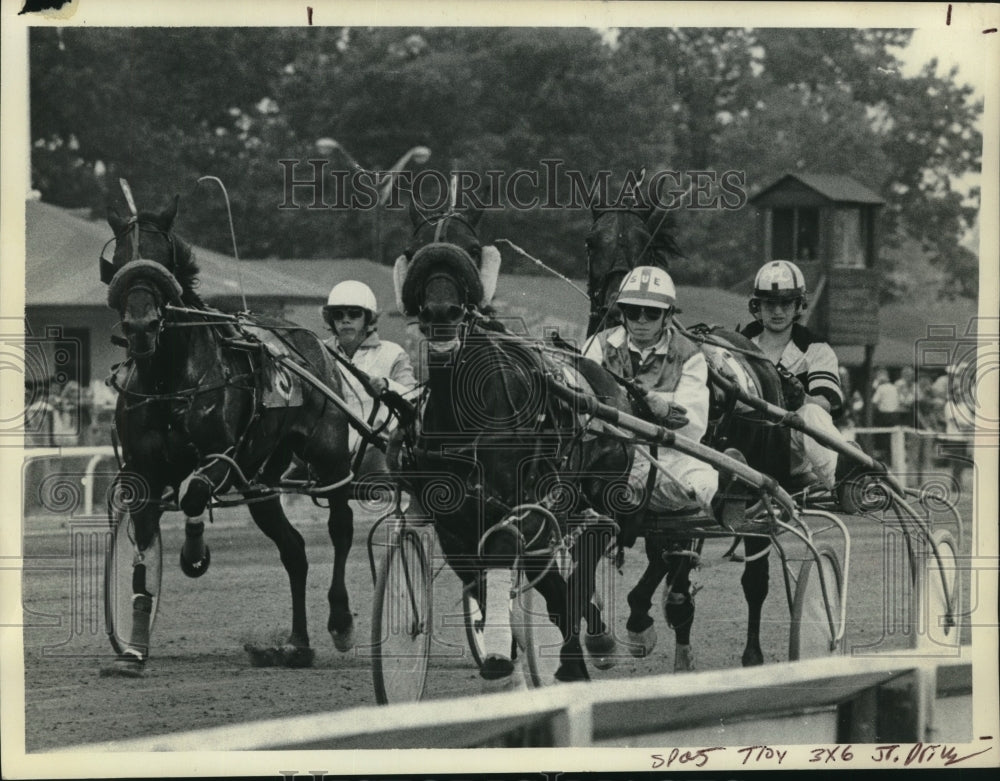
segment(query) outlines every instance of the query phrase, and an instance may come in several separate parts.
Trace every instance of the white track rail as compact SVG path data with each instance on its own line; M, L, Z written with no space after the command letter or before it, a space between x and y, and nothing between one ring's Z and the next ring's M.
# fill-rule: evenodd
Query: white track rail
M736 736L750 733L755 744L787 745L791 743L877 742L892 730L891 742L943 741L966 742L972 740L971 662L958 657L950 660L911 656L870 658L828 658L751 668L554 686L540 689L382 707L367 707L156 736L67 747L58 752L95 752L320 750L407 748L453 748L508 744L532 733L534 744L554 747L591 746L735 745Z

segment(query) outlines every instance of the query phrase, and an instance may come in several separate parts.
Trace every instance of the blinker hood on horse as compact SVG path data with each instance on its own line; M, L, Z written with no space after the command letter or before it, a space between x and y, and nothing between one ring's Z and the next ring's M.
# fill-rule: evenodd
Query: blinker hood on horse
M467 313L487 307L495 294L501 263L500 251L494 246L482 246L474 235L483 212L479 210L453 211L425 215L411 202L410 213L413 224L412 245L395 262L394 273L397 307L406 316L419 318L421 332L433 341L449 341L454 338L454 330ZM448 289L448 303L442 304L428 299L427 292L442 287ZM460 231L474 240L456 243Z
M581 619L588 623L587 648L596 664L608 665L615 642L592 599L596 567L613 534L608 504L628 467L629 453L618 441L596 436L573 407L547 389L548 380L565 381L564 366L508 333L501 324L479 313L492 297L499 268L499 252L481 244L476 232L479 214L453 211L427 216L411 210L414 230L412 246L395 264L399 308L409 317L416 317L428 343L428 377L421 415L403 462L402 478L432 517L445 557L471 593L488 600L487 615L506 612L510 585L520 572L545 601L546 611L563 636L557 680L580 680L588 677L579 635ZM486 680L511 679L511 641L510 629L487 634L488 656L480 671ZM435 487L441 482L463 486L448 507L435 500ZM618 403L625 404L620 388L608 381L603 391ZM566 573L556 565L562 551L573 561ZM564 357L571 364L584 359Z

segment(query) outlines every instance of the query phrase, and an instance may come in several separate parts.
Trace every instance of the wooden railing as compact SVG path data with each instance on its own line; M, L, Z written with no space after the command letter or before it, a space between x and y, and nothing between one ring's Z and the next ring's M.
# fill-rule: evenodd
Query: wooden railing
M819 659L751 668L553 686L541 689L383 707L374 706L133 739L74 746L59 751L88 752L227 751L506 747L645 746L718 746L791 744L965 742L972 741L972 665L965 659L942 661L915 657Z

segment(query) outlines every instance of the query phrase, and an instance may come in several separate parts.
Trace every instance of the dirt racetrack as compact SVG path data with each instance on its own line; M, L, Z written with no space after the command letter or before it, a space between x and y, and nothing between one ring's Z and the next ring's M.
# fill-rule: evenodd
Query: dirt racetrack
M98 542L105 520L25 519L23 588L26 751L33 752L85 743L150 735L375 704L368 644L373 590L366 552L366 536L374 517L357 511L348 579L358 647L344 655L335 650L325 630L327 615L326 592L333 567L323 512L295 496L289 513L306 540L310 566L308 593L309 626L316 657L312 669L253 668L242 648L247 640L283 639L291 625L289 587L275 549L239 508L217 513L215 524L205 530L214 558L209 572L200 580L185 579L176 561L183 535L181 515L168 515L163 520L164 568L161 602L145 679L102 678L98 671L114 656L104 630L101 584L103 562ZM745 631L745 606L739 581L743 566L721 559L729 541L708 540L694 582L699 587L693 640L697 670L739 667ZM869 519L847 519L852 538L848 592L847 650L858 654L904 646L908 640L887 616L886 573L899 566L886 557L883 530ZM437 557L432 656L425 698L443 698L479 692L481 683L465 642L461 618L459 581ZM770 595L763 610L762 642L767 663L784 663L788 657L789 613L777 556L771 555ZM645 676L672 670L673 638L656 609L659 644L649 658L637 660L623 652L616 667L607 671L592 670L593 679ZM615 577L613 625L623 638L627 611L625 596L644 566L639 548L627 555L623 577ZM967 524L963 552L970 550L971 499L966 496L959 505ZM968 573L963 573L963 605L970 605ZM963 626L963 643L969 643L969 626ZM828 535L840 550L838 534Z

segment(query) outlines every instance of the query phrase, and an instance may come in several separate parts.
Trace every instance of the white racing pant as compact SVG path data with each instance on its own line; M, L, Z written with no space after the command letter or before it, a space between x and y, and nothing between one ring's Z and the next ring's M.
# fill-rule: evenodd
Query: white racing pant
M669 474L664 474L658 470L648 506L652 511L672 511L699 508L711 515L711 502L718 489L718 474L712 466L689 455L661 446L658 451L657 461ZM629 485L637 491L645 491L649 472L652 467L646 458L636 452L629 478Z
M799 475L812 471L823 486L831 490L834 485L838 454L820 444L813 438L797 430L792 430L790 435L791 455L791 475ZM842 436L834 424L829 412L817 404L807 403L796 411L800 418L808 425L822 432L842 440Z

